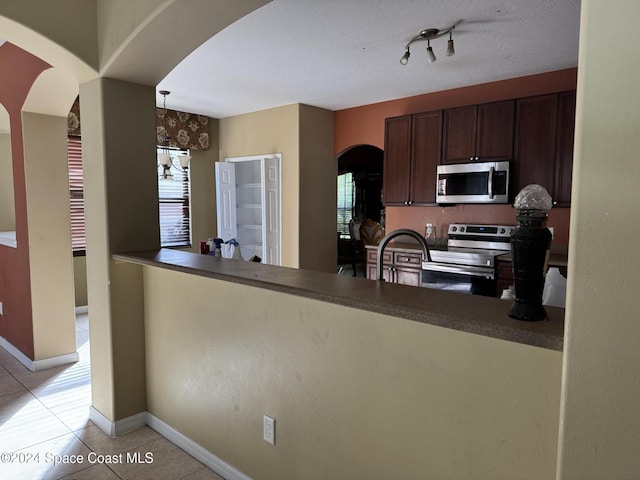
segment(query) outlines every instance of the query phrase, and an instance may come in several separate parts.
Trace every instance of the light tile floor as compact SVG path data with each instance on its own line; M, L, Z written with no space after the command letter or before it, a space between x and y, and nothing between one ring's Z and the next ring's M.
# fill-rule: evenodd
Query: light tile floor
M77 363L32 373L0 346L0 479L30 480L51 479L108 480L150 479L157 480L223 480L219 476L147 426L118 438L109 438L88 419L91 400L88 318L87 314L79 314L76 319L77 347L80 359ZM127 458L139 458L139 463L127 462ZM124 463L114 463L121 459Z

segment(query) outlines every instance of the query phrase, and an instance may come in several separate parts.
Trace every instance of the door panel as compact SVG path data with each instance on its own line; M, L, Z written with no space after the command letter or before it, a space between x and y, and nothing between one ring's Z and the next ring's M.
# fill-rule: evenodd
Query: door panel
M221 162L216 162L215 166L216 182L216 196L218 212L217 219L217 228L219 237L226 241L237 237L236 198L235 164L231 163Z

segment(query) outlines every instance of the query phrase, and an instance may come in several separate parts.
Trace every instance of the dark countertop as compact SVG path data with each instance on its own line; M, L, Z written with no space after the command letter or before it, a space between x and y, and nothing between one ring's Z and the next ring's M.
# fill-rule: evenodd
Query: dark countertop
M232 260L169 249L113 254L114 260L157 267L280 292L438 326L523 344L561 351L563 347L564 309L553 307L545 307L549 318L541 322L528 322L511 319L507 314L512 302L493 298L372 281L361 278Z

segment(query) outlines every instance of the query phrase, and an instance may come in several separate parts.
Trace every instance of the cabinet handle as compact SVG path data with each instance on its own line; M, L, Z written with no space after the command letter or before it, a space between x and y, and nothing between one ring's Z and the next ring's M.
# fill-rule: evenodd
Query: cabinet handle
M412 205L413 203L414 202L410 201L409 200L408 205Z

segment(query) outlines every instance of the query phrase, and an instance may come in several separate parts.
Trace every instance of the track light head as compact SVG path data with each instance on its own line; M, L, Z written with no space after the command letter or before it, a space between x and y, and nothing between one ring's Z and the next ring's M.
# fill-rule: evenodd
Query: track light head
M402 57L401 56L400 62L402 65L406 65L408 62L410 56L410 52L408 48L407 47L406 51Z
M427 54L427 59L429 63L434 63L437 59L434 53L432 48L428 41L428 46L426 50Z
M450 37L447 43L446 57L447 56L454 56L455 54L454 41L452 38L452 32L450 32Z

